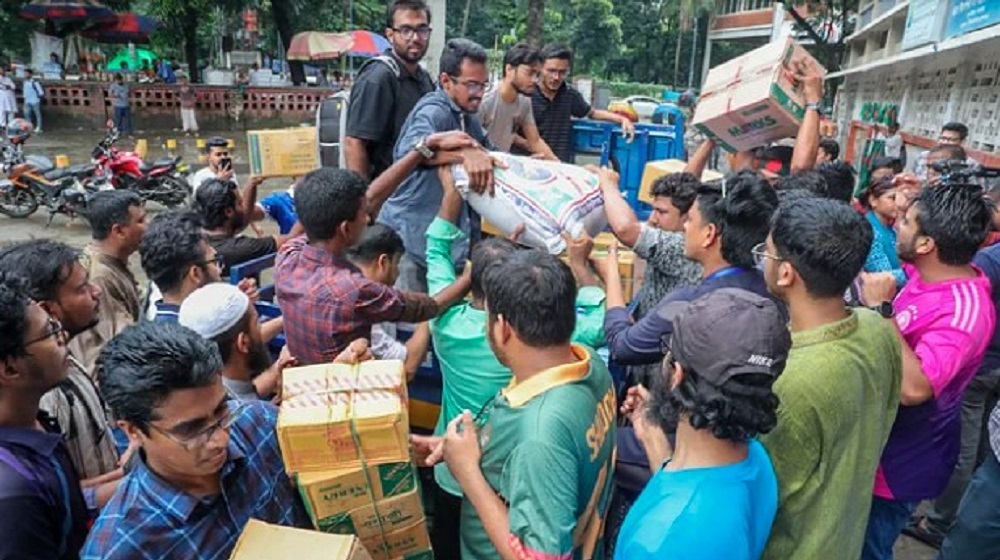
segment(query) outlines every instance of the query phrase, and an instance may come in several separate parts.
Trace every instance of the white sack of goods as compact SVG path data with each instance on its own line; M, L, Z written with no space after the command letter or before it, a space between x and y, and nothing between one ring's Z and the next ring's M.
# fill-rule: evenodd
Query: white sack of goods
M506 164L506 168L499 166L494 167L495 193L493 197L487 192L479 195L470 188L468 175L460 164L451 167L457 189L477 213L507 236L513 235L523 224L524 230L518 242L557 254L564 252L565 246L562 231L577 239L585 231L594 237L607 226L603 199L597 176L584 168L573 165L495 152L492 156Z

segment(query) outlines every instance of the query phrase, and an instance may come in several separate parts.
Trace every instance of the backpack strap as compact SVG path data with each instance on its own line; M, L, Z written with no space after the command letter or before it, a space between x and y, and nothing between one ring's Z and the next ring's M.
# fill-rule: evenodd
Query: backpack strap
M383 54L370 59L363 64L358 72L359 76L363 70L374 62L379 62L389 67L393 74L397 79L401 77L401 70L397 61L391 56Z

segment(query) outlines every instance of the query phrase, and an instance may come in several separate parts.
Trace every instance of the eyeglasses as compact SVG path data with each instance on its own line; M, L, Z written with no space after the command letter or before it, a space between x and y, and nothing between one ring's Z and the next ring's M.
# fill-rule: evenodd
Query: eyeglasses
M761 266L765 259L771 259L780 262L787 259L767 253L766 242L762 242L752 248L751 252L757 266Z
M218 268L223 269L225 264L224 256L220 254L216 254L214 258L208 260L202 261L198 263L201 267L207 266L210 264L215 264Z
M952 144L958 144L963 140L959 136L941 135L939 137L939 142L943 143Z
M554 77L564 77L568 75L570 70L566 69L544 69L543 72L546 75Z
M43 335L25 342L24 345L25 348L29 346L46 340L53 337L57 337L57 341L62 345L64 340L64 335L66 331L60 321L50 316L47 321L46 331Z
M399 28L392 28L394 32L399 33L404 40L411 40L415 35L424 40L428 39L432 32L432 28L429 26L420 26L415 28L410 26L403 26Z
M217 430L228 430L239 413L242 409L242 405L237 406L233 410L227 405L219 418L208 426L190 435L176 435L149 422L149 426L167 438L176 443L188 451L202 447L209 441Z
M469 94L473 95L484 92L491 86L490 82L479 82L467 79L453 78L454 82L464 86L467 90Z

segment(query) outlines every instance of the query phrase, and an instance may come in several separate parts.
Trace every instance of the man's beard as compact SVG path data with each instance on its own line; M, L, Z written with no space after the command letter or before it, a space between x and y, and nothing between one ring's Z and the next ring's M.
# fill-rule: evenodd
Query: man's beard
M248 367L250 371L250 378L254 379L266 370L273 364L266 344L261 341L253 342L248 357Z
M418 63L426 54L427 50L427 46L424 47L419 55L413 58L409 53L409 46L404 45L401 49L398 45L394 44L393 47L393 51L395 55L405 62L412 64Z
M897 243L897 253L899 258L903 261L909 263L915 262L916 254L915 248L912 243L908 246Z

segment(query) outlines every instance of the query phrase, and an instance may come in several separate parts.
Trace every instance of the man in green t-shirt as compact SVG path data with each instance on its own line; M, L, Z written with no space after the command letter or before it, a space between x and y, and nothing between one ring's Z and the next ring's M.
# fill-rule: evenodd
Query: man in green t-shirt
M872 229L865 219L843 202L809 196L782 203L772 221L772 230L766 242L754 248L754 255L764 266L764 275L770 291L788 305L793 344L784 373L772 387L780 400L777 428L760 438L771 458L779 484L778 510L763 559L857 560L862 552L877 465L895 418L900 396L902 365L900 343L891 323L869 309L846 309L843 295L865 262L873 238ZM881 312L892 314L891 304Z
M574 329L576 285L570 269L555 257L539 251L523 250L506 256L484 272L483 281L487 311L487 339L499 361L513 372L513 381L475 414L467 410L452 421L428 462L443 459L464 493L461 523L462 558L469 559L542 557L588 559L600 554L603 521L610 495L615 441L616 398L606 365L589 350L569 342ZM425 442L424 453L436 442Z

